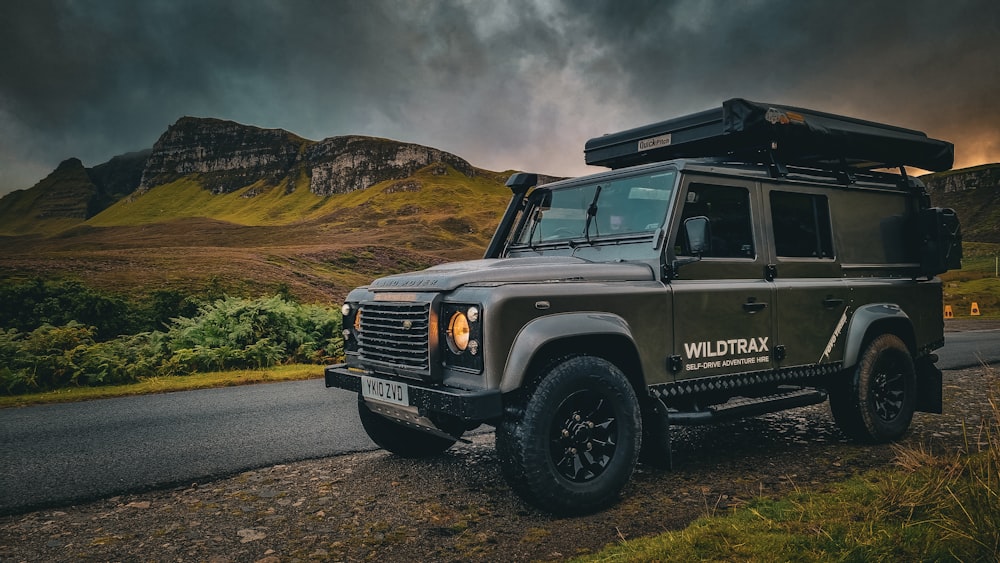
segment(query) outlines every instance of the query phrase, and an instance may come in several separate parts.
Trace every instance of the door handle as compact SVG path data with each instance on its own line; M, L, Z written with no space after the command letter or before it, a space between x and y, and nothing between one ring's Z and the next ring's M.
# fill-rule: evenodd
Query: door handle
M844 299L828 297L821 302L825 308L830 309L838 307L844 303Z
M757 302L755 298L751 298L743 304L744 311L748 313L753 314L762 310L767 307L767 302Z

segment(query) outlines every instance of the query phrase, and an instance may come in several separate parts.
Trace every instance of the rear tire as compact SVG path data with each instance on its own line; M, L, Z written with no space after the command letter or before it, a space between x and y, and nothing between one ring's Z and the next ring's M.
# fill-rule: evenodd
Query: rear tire
M446 450L456 442L458 438L448 439L408 427L375 413L370 410L365 402L359 395L358 406L359 416L363 427L370 438L378 445L384 449L402 457L411 458L420 458L436 455Z
M853 439L873 443L894 441L904 435L910 425L916 404L916 386L914 364L908 349L900 338L892 334L882 334L869 343L849 379L834 386L830 391L831 411L836 422L843 432Z
M496 446L503 473L512 488L527 501L547 511L562 514L581 514L599 510L615 502L632 475L640 448L642 428L640 408L632 386L618 368L604 359L579 355L556 364L540 381L523 403L509 407L496 433Z

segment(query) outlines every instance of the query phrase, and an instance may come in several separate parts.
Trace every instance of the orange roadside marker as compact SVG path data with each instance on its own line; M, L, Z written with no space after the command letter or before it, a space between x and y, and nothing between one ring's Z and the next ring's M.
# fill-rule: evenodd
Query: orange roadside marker
M954 317L953 311L951 306L950 305L946 305L944 309L944 318L949 319Z
M979 316L980 314L980 310L977 302L973 302L971 306L971 310L970 315L973 316Z

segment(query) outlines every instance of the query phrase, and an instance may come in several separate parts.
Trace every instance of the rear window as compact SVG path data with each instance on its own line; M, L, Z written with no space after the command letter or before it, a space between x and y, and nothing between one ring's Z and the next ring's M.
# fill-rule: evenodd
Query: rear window
M825 195L807 194L790 192L772 191L770 197L771 215L776 253L780 257L831 259L834 257L833 240L828 200Z

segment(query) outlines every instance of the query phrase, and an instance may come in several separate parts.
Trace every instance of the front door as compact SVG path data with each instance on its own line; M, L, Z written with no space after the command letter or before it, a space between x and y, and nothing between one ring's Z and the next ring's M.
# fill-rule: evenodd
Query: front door
M675 266L672 287L674 323L673 351L680 359L680 369L676 374L677 380L772 369L775 286L765 278L767 261L761 249L762 235L752 227L759 224L760 203L752 183L717 179L703 181L691 178L683 187L681 194L683 205L681 216L675 222L668 257ZM692 251L685 232L684 220L703 216L709 222L701 255Z

